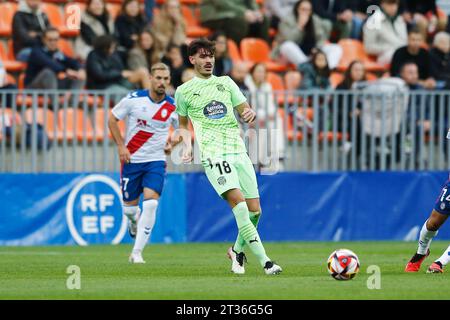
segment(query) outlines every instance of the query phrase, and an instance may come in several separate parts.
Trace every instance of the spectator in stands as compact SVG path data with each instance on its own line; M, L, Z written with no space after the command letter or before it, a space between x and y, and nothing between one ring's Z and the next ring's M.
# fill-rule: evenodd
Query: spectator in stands
M96 38L94 45L94 50L89 53L86 63L87 79L87 89L104 89L116 92L126 92L135 88L149 88L149 73L148 69L142 68L133 71L125 69L121 59L116 50L116 41L114 37L110 35L104 35Z
M169 0L165 1L159 14L155 16L152 29L163 49L165 51L169 49L169 45L173 44L177 46L181 46L185 44L186 40L186 23L184 18L181 12L180 5L178 0Z
M114 23L110 15L107 10L104 0L88 0L86 12L82 13L80 28L80 36L78 36L75 42L75 50L80 60L85 61L89 53L92 49L97 37L104 35L109 35L114 34Z
M160 44L156 42L156 38L151 30L145 29L138 35L138 39L136 44L134 48L129 51L128 56L127 62L128 66L131 70L136 70L142 68L149 70L150 67L161 60L163 53L160 47Z
M211 41L215 41L216 46L215 47L215 56L214 75L218 76L229 75L231 71L233 63L231 59L228 54L227 43L227 39L226 34L220 31L216 31L210 38Z
M119 41L119 46L123 47L127 51L133 48L137 40L140 33L145 27L145 21L143 16L141 15L139 1L137 0L125 0L122 4L121 11L120 15L116 18L115 23L115 29L117 33Z
M169 66L171 71L171 84L175 90L182 82L182 72L186 69L180 47L174 44L170 44L167 52L162 59L162 62Z
M245 79L248 73L248 64L242 61L239 61L235 63L234 62L231 72L230 78L237 84L241 91L248 91L248 87L245 83Z
M408 34L408 41L407 45L396 50L392 59L390 72L392 76L399 76L400 68L405 61L413 62L419 67L419 79L424 88L429 89L435 88L436 82L432 76L431 59L428 50L422 48L423 42L423 38L421 32L416 28L412 28Z
M337 111L337 129L338 131L348 135L347 144L343 146L343 151L348 152L352 146L356 149L356 153L359 157L361 149L360 147L361 129L360 119L361 109L361 104L358 100L354 101L357 97L354 95L347 95L347 100L344 99L344 95L338 95ZM354 84L361 81L366 81L366 72L363 62L356 60L351 62L344 74L344 78L340 84L336 88L337 91L347 90L351 90ZM344 127L344 117L347 116L346 127ZM352 136L353 125L355 127L355 131Z
M14 15L12 25L12 34L14 53L16 59L25 62L27 62L33 46L40 44L40 38L42 34L50 25L48 17L41 9L41 0L26 0L19 2L18 10Z
M377 10L369 17L364 25L363 30L364 47L367 53L377 57L377 62L383 65L389 64L395 51L399 48L407 44L407 27L405 22L401 15L398 14L399 8L399 0L381 0L381 10Z
M327 89L331 88L330 78L330 69L328 64L327 57L324 52L318 49L315 49L310 61L299 65L298 68L302 75L302 79L300 89L308 90L309 89Z
M334 69L338 64L342 55L342 48L336 44L326 44L329 38L331 28L331 24L322 19L313 13L312 4L311 0L300 0L295 5L291 13L282 20L279 26L279 32L277 38L278 45L274 50L273 54L274 58L280 57L293 64L298 65L308 61L313 49L317 47L326 53L330 68Z
M229 0L225 1L209 0L203 0L200 7L202 25L213 30L220 30L224 31L227 37L232 39L239 45L241 40L246 37L254 37L261 38L269 42L269 30L270 22L269 18L264 15L260 12L255 0Z
M278 29L279 24L282 19L291 13L295 4L299 0L266 0L264 3L264 8L266 12L267 12L271 19L271 27Z
M436 3L436 0L408 0L403 2L404 11L403 13L403 17L408 24L417 26L421 33L424 39L427 40L428 35L434 35L436 32L445 30L447 23L448 19L446 14L441 14L438 10Z
M263 133L258 135L258 161L261 166L269 166L274 159L268 156L277 156L276 160L284 158L284 136L283 123L281 118L277 116L277 107L275 103L272 86L267 80L267 69L264 63L257 63L250 68L250 73L246 76L244 81L250 93L250 103L256 111L259 122L259 128L268 129L267 135ZM272 151L272 146L277 149Z
M333 29L337 34L337 39L345 38L360 39L361 37L362 27L366 11L360 12L357 10L361 10L360 5L360 0L341 0L337 1L333 0L314 0L313 2L314 12L324 19L328 20L333 25Z
M3 64L1 60L0 61L0 104L4 103L3 102L3 98L1 95L1 91L4 90L16 90L17 88L18 87L14 84L8 83L6 70L5 69ZM6 104L6 108L11 107L12 101L12 95L8 94L6 94L6 98L5 102Z
M450 89L450 34L443 31L436 34L434 38L433 47L430 51L432 73L435 77L437 89Z
M44 31L42 40L43 44L33 48L31 52L26 71L26 75L24 81L26 88L37 89L81 89L84 85L86 78L86 73L81 67L77 60L67 56L58 49L59 31L55 28L51 27Z

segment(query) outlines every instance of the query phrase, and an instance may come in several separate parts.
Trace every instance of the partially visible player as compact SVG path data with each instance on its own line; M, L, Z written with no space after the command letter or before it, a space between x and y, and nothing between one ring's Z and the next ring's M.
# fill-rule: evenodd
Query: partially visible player
M215 44L205 39L196 39L189 45L188 52L190 62L194 65L195 77L177 88L175 96L181 131L184 144L183 160L189 163L192 159L192 147L188 129L188 117L192 122L196 138L200 148L202 164L209 181L219 195L226 200L232 209L237 225L239 233L235 245L227 252L232 260L232 272L240 274L245 272L244 265L245 255L243 251L246 244L256 256L266 274L278 274L283 270L267 256L263 245L256 228L261 212L256 176L253 166L241 137L239 127L234 114L235 109L246 123L252 123L255 119L256 115L247 102L245 97L231 78L227 76L217 77L213 75Z
M430 216L424 224L421 230L418 245L417 251L407 264L405 268L405 272L419 272L421 265L425 259L430 253L430 247L432 239L437 235L439 229L445 222L450 214L450 176L442 189L439 197L436 202ZM428 268L428 272L433 273L438 273L443 271L442 267L448 262L448 257L445 259L444 255L437 260ZM450 129L447 135L447 139L450 139Z
M441 257L434 261L429 267L427 271L429 273L443 273L443 270L446 265L450 262L450 245L444 252Z
M171 124L177 127L177 117L173 98L166 95L166 90L170 84L170 68L161 62L151 66L150 81L151 86L149 90L140 90L131 92L112 109L108 122L109 128L118 148L119 157L122 164L121 177L121 185L123 200L123 213L129 218L129 234L136 240L129 259L130 263L145 263L142 252L149 238L155 222L158 201L163 189L166 167L166 154L170 152L171 145L168 141L169 129ZM127 132L125 142L122 137L117 122L127 118ZM139 199L143 192L142 213L139 207Z

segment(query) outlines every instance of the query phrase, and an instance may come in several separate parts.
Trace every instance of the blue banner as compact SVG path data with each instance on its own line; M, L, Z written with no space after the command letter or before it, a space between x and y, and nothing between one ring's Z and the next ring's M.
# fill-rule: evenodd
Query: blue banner
M444 183L447 179L448 172L353 172L349 173L281 173L271 176L258 176L259 187L263 212L259 225L259 231L264 241L291 241L295 240L318 241L371 240L417 240L421 226L429 215ZM122 215L118 174L0 174L0 245L32 245L75 244L82 245L114 243L128 243L132 241L127 232L127 221ZM156 224L150 241L154 243L220 241L234 241L237 230L233 214L227 203L216 194L203 173L168 174L163 194L159 202ZM450 228L444 225L437 239L450 239Z

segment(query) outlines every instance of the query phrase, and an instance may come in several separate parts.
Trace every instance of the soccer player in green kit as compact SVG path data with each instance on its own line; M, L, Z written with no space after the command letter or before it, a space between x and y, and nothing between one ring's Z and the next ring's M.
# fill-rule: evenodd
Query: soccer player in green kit
M278 274L282 271L281 267L273 262L267 255L256 228L261 214L257 181L255 172L244 143L240 135L240 130L234 114L235 109L246 123L252 123L256 117L255 111L251 109L245 97L234 82L228 76L218 77L212 75L215 61L215 43L206 39L196 39L188 47L189 60L194 67L196 76L191 80L178 87L175 94L176 110L179 116L180 137L184 143L183 160L186 164L193 160L192 145L188 128L188 117L192 123L201 154L201 160L207 177L217 193L226 200L232 209L239 230L237 239L233 247L228 250L228 255L232 261L231 271L237 274L245 273L244 262L246 258L243 251L246 244L255 255L267 275Z

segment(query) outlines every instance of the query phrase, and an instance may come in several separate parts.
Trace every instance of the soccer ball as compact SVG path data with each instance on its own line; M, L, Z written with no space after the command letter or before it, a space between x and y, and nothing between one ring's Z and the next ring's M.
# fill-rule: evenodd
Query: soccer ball
M329 256L327 265L328 271L333 278L337 280L349 280L354 278L359 271L360 265L359 260L356 254L350 250L346 249L338 249Z

